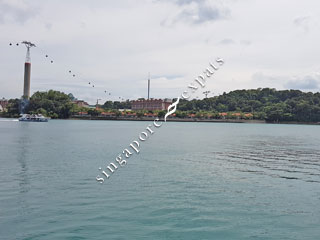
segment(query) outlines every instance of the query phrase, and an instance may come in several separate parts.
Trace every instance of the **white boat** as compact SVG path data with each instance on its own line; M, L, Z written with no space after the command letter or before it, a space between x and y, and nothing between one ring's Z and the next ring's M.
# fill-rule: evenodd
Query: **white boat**
M48 122L48 118L45 117L41 114L23 114L19 119L19 121L32 122Z

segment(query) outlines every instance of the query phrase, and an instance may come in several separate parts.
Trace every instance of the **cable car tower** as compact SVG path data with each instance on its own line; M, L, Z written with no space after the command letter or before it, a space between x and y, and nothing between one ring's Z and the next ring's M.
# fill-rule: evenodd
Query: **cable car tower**
M30 88L31 70L31 61L30 52L30 48L35 47L36 47L36 45L32 43L27 41L23 41L22 44L24 44L26 46L27 50L25 63L24 72L24 83L23 98L25 99L29 99L30 97Z

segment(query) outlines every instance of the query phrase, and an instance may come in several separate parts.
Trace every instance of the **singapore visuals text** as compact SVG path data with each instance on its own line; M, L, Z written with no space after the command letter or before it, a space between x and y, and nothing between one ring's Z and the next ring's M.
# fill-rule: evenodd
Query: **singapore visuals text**
M149 124L144 131L139 134L138 138L130 143L128 147L123 150L115 159L115 162L112 162L104 168L100 167L98 168L101 173L104 177L97 176L96 179L98 182L103 183L105 179L109 179L111 175L118 169L126 165L128 160L134 153L139 154L140 150L140 145L148 139L154 134L156 129L160 128L162 126L163 122L160 122L159 117L153 120L153 124ZM193 93L194 93L200 88L198 87L204 88L207 79L211 77L219 68L218 66L222 66L224 64L224 60L221 58L217 58L214 64L210 62L208 67L196 78L195 78L193 82L188 85L187 90L183 91L180 97L178 97L176 101L168 107L168 111L164 118L164 123L168 117L176 111L176 107L179 102L181 98L184 99L189 99Z

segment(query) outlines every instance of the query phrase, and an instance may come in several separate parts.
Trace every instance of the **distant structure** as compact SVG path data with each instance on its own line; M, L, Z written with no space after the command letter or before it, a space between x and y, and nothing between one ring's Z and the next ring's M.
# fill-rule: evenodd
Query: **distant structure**
M97 99L96 104L96 108L98 108L99 104L99 100L103 100L101 99Z
M205 91L203 93L205 96L206 99L207 97L210 92L211 91Z
M0 100L0 104L3 108L7 108L6 107L8 104L8 100L4 98L3 98L1 99Z
M8 104L8 100L4 98L0 99L0 111L2 111L6 108Z
M89 107L89 104L83 100L75 100L71 102L73 102L73 103L80 107Z
M36 45L32 43L27 41L23 41L22 44L24 44L27 48L26 58L25 62L24 73L24 86L23 95L23 99L29 99L30 97L30 87L31 69L31 65L30 48L32 47L36 47Z
M149 72L148 79L148 98L147 98L149 101L150 97L150 74Z
M148 98L146 99L143 98L141 99L131 101L131 109L134 110L166 110L172 102L172 100L167 98L165 99L156 99L150 98L150 74L149 72L148 79Z
M166 110L172 102L172 100L170 99L151 99L153 98L145 100L146 99L135 100L131 101L131 106L132 110Z

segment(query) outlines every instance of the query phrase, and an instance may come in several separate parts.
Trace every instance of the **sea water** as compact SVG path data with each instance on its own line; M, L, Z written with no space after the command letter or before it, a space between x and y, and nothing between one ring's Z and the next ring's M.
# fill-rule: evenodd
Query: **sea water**
M0 124L0 239L156 239L320 239L320 126L306 125L245 124L227 123L165 123L156 132L140 145L140 153L131 155L124 167L120 167L102 185L94 179L101 173L97 168L106 166L111 162L144 130L149 122L120 121L51 120L47 123L36 123L20 122L1 119Z

